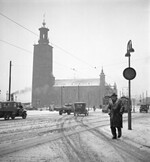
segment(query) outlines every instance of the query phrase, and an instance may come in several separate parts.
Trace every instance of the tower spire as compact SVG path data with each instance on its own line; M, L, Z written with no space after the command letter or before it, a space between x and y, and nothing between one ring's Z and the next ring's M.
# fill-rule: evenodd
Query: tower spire
M104 74L103 67L102 65L101 74L100 75Z
M43 24L42 22L43 26L44 28L46 24L45 21L45 13L43 16Z
M45 22L45 13L43 16L43 24L42 22L43 25L40 29L39 27L40 33L40 38L38 42L40 43L38 44L49 44L48 33L49 29L45 27L46 23Z
M105 75L103 69L103 67L102 67L100 75L100 85L104 85L105 87Z

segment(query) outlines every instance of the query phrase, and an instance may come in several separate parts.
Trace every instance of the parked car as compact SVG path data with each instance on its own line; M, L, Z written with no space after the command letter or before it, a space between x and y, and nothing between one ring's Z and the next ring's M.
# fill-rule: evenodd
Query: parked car
M140 108L139 112L142 113L140 112L144 112L148 113L149 106L150 105L144 104L140 106Z
M89 115L89 113L86 107L86 103L84 102L75 102L74 105L74 116L78 115L77 116L80 114L84 114L85 116Z
M12 118L10 119L15 119L15 117L23 117L21 118L25 119L27 115L27 113L23 106L21 102L7 101L5 102L0 102L0 118L4 118L5 120L9 120L10 116Z
M66 113L69 115L72 113L74 113L74 111L73 104L71 103L67 103L69 104L66 104L63 106L59 108L55 108L54 110L59 111L59 115L63 115L61 114Z

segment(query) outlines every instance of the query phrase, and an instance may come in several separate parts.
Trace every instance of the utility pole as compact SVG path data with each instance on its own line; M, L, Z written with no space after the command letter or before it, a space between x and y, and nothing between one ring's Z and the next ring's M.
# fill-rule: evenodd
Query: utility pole
M61 95L61 108L63 105L63 101L64 103L63 99L64 101L63 90L64 86L62 86L60 87Z
M147 103L147 96L148 98L147 90L146 92L146 105Z
M12 62L10 60L9 73L9 94L8 101L11 101L11 70Z
M80 101L80 89L79 89L79 85L78 85L78 102ZM80 83L79 83L80 84Z
M63 105L63 89L62 85L60 89L61 91L61 108Z
M142 102L144 105L144 91L142 94Z

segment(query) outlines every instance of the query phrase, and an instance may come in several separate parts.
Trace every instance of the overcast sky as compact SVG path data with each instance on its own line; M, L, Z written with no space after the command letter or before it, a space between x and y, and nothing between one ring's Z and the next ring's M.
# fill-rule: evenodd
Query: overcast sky
M116 83L119 91L126 91L129 82L123 78L122 72L128 65L128 59L125 55L128 41L132 40L133 47L136 51L131 54L131 66L136 69L137 74L136 78L131 82L132 88L132 96L139 95L147 91L150 96L150 60L149 23L150 21L149 16L150 12L148 0L0 0L0 72L0 81L1 97L4 96L8 89L9 61L11 60L13 65L12 68L12 92L14 91L23 89L32 85L32 74L33 52L33 45L38 43L39 28L42 26L43 19L43 15L45 15L46 27L49 27L49 40L53 47L54 66L53 73L56 79L79 78L99 78L102 67L106 76L106 82L112 84ZM10 45L11 44L24 49L20 49ZM19 23L22 27L15 23ZM27 28L28 30L24 29L23 27Z

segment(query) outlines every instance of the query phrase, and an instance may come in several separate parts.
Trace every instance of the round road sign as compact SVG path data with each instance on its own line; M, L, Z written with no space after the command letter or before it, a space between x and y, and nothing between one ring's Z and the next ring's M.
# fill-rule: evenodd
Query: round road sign
M129 67L125 69L124 68L123 74L124 78L128 80L131 80L135 78L136 77L136 73L135 69L134 69L130 67Z

